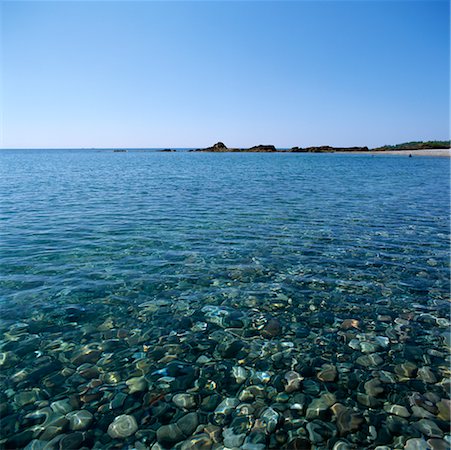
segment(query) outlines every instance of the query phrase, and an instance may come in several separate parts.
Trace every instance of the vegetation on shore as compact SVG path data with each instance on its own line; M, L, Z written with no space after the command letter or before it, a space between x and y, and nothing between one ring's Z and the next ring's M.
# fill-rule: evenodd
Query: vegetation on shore
M411 150L434 149L446 149L451 148L451 141L449 140L447 141L415 141L394 145L385 145L372 150L378 151L399 150Z

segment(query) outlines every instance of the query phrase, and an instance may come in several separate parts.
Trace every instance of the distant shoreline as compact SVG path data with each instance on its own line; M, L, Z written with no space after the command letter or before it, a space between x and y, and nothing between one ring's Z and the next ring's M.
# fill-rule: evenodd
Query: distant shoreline
M415 156L443 157L451 157L451 149L432 149L410 150L393 150L375 151L371 150L363 152L337 152L335 153L344 154L354 153L361 154L367 154L379 156L389 155L408 156L410 155Z
M350 154L359 155L384 156L403 156L407 157L411 156L430 157L442 157L451 158L451 149L423 149L421 150L396 150L376 151L372 150L364 151L345 151L323 152L291 152L283 150L278 150L270 152L255 152L243 150L239 151L234 150L230 151L217 152L213 151L195 151L193 152L206 153L268 153L291 154L329 154L352 155Z
M283 153L346 153L369 154L375 155L382 154L392 154L413 156L413 154L420 156L449 156L450 141L414 141L392 146L385 146L371 149L366 146L344 147L321 146L307 147L294 147L287 149L277 149L274 145L264 144L257 145L249 148L229 148L222 142L218 142L211 147L189 150L192 152L213 152L217 153L234 152L257 153L274 153L278 152ZM171 151L169 148L161 151Z

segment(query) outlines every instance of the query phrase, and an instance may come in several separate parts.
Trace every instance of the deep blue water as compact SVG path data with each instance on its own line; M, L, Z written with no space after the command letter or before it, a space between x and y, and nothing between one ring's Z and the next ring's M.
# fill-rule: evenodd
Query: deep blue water
M448 158L323 154L163 153L72 150L0 151L0 299L0 382L1 448L89 448L116 449L173 448L181 449L241 448L247 450L310 448L403 448L409 439L435 438L442 449L451 441L447 416L449 364L450 167ZM176 394L188 395L191 405L185 408ZM118 437L114 427L123 429Z

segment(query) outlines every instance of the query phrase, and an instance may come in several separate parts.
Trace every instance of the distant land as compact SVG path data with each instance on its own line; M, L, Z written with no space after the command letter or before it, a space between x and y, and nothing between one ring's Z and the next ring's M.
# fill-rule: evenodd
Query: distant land
M373 151L381 151L402 150L412 150L435 149L447 149L451 148L451 141L428 141L424 142L420 141L413 141L410 142L399 144L391 146L392 145L387 145L373 149Z
M229 148L224 143L219 142L210 147L199 149L194 149L189 151L196 152L261 152L265 153L272 152L303 153L323 153L346 152L378 152L404 150L425 150L429 149L433 150L438 149L447 149L451 148L451 141L413 141L395 145L387 145L371 149L367 147L334 147L330 146L298 147L293 147L289 149L278 149L273 145L259 145L248 148ZM170 149L165 149L164 151L170 151Z

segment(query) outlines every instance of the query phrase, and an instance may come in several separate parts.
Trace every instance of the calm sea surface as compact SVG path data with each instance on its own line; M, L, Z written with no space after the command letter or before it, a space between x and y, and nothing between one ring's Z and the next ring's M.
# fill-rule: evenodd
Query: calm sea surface
M403 445L410 439L448 439L449 402L446 392L449 341L450 167L448 158L355 155L159 153L68 150L0 151L0 216L1 378L5 387L1 397L4 448L20 448L52 441L55 448L151 448L157 441L165 448L242 448L252 450L270 448L332 448L340 441L352 448Z

